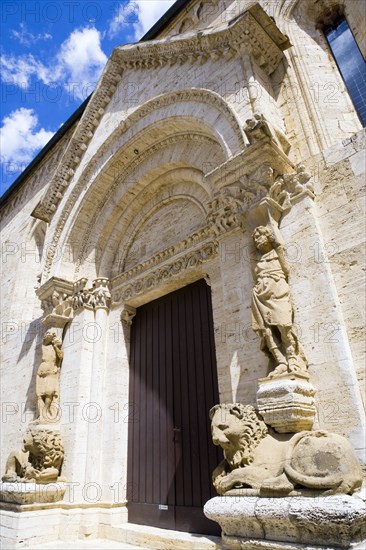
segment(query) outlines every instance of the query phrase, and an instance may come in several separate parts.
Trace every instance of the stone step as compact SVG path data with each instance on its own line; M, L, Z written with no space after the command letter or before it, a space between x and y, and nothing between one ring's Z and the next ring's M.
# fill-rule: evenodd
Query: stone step
M135 546L119 542L103 539L82 540L78 539L77 540L67 541L62 541L60 540L42 544L38 544L35 546L31 546L27 547L27 550L150 550L139 546ZM3 550L6 550L5 545Z
M110 540L121 542L140 547L156 550L221 550L221 538L219 537L181 532L171 530L126 523L124 524L104 527L104 536Z

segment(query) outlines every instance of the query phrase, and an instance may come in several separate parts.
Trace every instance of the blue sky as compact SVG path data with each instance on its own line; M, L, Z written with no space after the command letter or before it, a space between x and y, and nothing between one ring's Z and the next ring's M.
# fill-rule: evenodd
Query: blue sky
M2 0L1 5L1 38L0 52L1 74L1 191L2 195L59 128L93 90L112 50L118 45L139 40L168 9L175 0L141 0L103 1L73 0L10 1Z

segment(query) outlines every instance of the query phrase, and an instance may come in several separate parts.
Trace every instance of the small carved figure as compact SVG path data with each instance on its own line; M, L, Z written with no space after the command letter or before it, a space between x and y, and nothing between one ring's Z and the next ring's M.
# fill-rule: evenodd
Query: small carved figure
M314 188L312 183L310 174L305 171L305 167L299 164L296 168L296 172L292 172L291 174L283 174L282 176L278 176L274 181L269 190L269 196L285 209L291 208L292 202L293 199L305 193L309 194L312 198L314 195Z
M289 191L287 190L284 179L283 177L278 177L271 186L269 190L269 196L279 204L285 209L291 208L291 196Z
M95 296L93 292L92 291L88 291L86 292L86 296L85 305L86 305L92 308L94 308L96 303Z
M268 428L253 406L237 403L217 405L211 409L210 414L213 443L222 447L225 458L213 472L213 483L218 494L243 494L243 489L250 488L260 495L283 496L297 493L306 489L320 491L324 494L342 493L351 494L361 487L363 478L361 467L352 447L346 438L326 431L304 431L293 435L277 434ZM296 487L296 492L292 493Z
M132 326L133 319L136 315L136 309L129 306L125 306L121 314L121 319L122 323L129 327Z
M37 372L36 385L36 392L39 417L36 423L45 423L56 422L58 418L59 406L59 379L62 360L63 356L63 352L61 348L62 342L53 331L47 331L43 337L42 350L42 360Z
M254 230L253 235L254 244L262 255L257 262L254 271L255 285L252 292L252 328L261 338L261 350L268 355L275 367L270 377L287 372L304 371L308 368L305 355L297 336L293 321L293 312L288 281L289 268L285 256L284 246L277 242L273 233L269 227L259 226Z
M58 315L65 317L70 317L73 311L72 304L73 300L72 297L64 293L62 297L56 290L52 293L51 302L52 300L53 309L52 313Z
M80 290L74 295L73 300L73 308L75 311L83 307L86 301L86 297L85 292L84 290Z
M43 484L58 481L63 481L59 477L61 470L64 454L64 449L59 434L50 430L45 430L29 429L25 434L23 441L23 449L19 452L12 452L7 459L6 467L6 471L2 479L5 482L34 482L39 484Z
M101 287L96 288L94 292L95 303L95 307L108 307L108 303L111 298L111 295L108 289L108 288L103 287L99 286Z
M245 132L248 138L250 144L260 141L267 137L274 141L276 144L278 146L287 154L291 147L289 142L284 134L276 128L271 125L265 117L265 116L260 113L254 113L253 118L247 119L246 122Z

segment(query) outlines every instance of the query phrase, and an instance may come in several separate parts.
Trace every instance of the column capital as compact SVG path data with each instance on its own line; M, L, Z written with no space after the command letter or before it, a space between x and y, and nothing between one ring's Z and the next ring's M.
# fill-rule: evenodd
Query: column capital
M41 302L41 306L44 314L42 321L46 329L51 328L60 329L62 330L66 324L72 320L73 316L73 283L57 277L53 277L36 290L36 293Z

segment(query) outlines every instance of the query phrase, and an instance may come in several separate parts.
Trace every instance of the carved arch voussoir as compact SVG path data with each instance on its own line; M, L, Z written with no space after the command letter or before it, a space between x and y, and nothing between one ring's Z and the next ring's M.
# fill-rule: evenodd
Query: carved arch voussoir
M94 212L92 216L88 215L88 230L83 232L79 257L83 257L83 252L88 242L89 228L93 228L98 217L109 200L113 199L117 188L125 180L129 178L140 164L157 153L162 149L166 149L170 145L178 144L187 140L191 142L203 143L219 147L216 141L204 135L183 133L171 136L148 148L140 154L138 158L134 158L119 172L118 176L108 188L106 193L102 196L98 202L98 209ZM52 239L47 248L47 256L44 260L44 276L46 281L52 269L59 250L61 241L65 243L68 239L67 235L62 239L65 227L72 216L73 209L80 195L85 189L87 182L84 178L80 178L67 201L63 210L57 222ZM76 276L78 276L78 272L80 265L79 259L76 262ZM84 194L83 201L88 197ZM67 234L70 235L71 228Z

